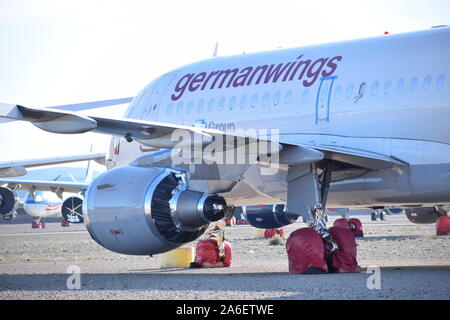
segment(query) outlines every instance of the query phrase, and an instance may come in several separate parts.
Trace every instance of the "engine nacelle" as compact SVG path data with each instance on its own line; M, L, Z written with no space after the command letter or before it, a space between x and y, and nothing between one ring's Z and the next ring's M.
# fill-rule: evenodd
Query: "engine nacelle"
M8 188L4 187L0 187L0 213L3 217L7 217L11 216L12 217L16 210L19 203L18 198L16 192Z
M410 208L405 210L406 215L410 222L417 224L428 224L435 223L440 216L445 216L448 214L440 207L421 207L417 208Z
M268 205L264 206L246 206L242 207L245 216L248 223L254 227L262 229L273 229L282 227L293 223L297 220L299 216L286 212L284 205Z
M209 223L223 218L226 210L226 202L221 196L207 194L189 189L183 173L174 169L151 167L139 167L130 165L116 168L106 172L96 178L86 191L83 206L83 210L86 226L94 240L104 247L112 251L125 254L142 255L150 255L166 252L196 239L203 234Z
M84 222L82 206L83 202L83 198L79 196L74 196L67 198L63 203L61 209L61 213L64 219L69 222L77 224L82 223Z

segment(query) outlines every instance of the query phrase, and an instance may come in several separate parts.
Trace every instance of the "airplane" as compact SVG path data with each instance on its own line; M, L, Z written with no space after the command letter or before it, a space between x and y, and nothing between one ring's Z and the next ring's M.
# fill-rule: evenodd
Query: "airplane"
M45 223L43 219L53 217L62 217L61 210L62 204L62 200L60 199L52 192L37 191L32 195L28 193L23 204L23 208L26 213L27 214L35 218L32 223L32 228L45 228ZM62 218L61 226L66 227L70 225Z
M164 74L152 81L134 97L122 118L101 117L78 112L96 104L85 103L65 108L35 108L12 104L0 104L0 117L28 122L45 131L63 134L94 132L112 136L106 162L108 170L90 184L77 186L84 194L82 209L85 226L95 241L109 250L123 254L150 255L166 252L198 238L211 222L230 217L235 206L286 205L287 209L278 214L287 218L302 216L322 237L333 243L324 220L324 208L437 208L448 216L450 200L450 84L450 27L444 26L427 30L312 46L225 57L216 57L180 67ZM34 182L36 188L49 186L49 182ZM52 183L53 188L66 187Z
M75 223L79 223L80 217L72 217L67 214L68 209L63 205L66 201L71 203L76 200L81 196L70 193L57 192L56 190L50 191L42 191L38 190L31 184L37 179L45 179L50 177L54 177L51 181L63 181L72 180L76 182L77 177L85 183L92 180L92 178L99 175L98 171L93 172L91 161L89 161L87 168L71 167L50 167L43 169L35 169L27 172L26 180L20 179L8 179L8 185L5 187L0 187L0 193L22 189L27 190L22 194L17 194L19 199L18 204L22 203L23 211L28 215L34 218L32 224L32 228L45 228L45 218L51 218L62 217L61 226L66 227L70 227L70 221L75 220ZM3 215L3 219L9 221L15 218L17 214L15 210L7 215ZM2 178L0 178L0 185L2 184Z

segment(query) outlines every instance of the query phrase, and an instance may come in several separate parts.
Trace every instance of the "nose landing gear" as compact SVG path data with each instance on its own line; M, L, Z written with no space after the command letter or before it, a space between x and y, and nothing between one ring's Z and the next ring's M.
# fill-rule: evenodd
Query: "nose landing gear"
M34 229L41 229L45 228L45 223L43 219L41 218L36 218L38 219L34 219L31 226Z

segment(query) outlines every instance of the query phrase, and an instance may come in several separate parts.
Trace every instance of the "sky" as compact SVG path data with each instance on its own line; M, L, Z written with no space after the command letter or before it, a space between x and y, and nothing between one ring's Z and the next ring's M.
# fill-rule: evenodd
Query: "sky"
M393 34L427 29L437 25L450 24L450 0L354 0L306 1L194 0L187 1L107 0L0 0L0 102L18 104L33 107L42 107L135 96L149 82L163 73L183 65L211 57L218 41L218 56L223 56L331 42L377 36L387 31ZM4 161L66 155L88 152L93 144L93 151L104 152L110 138L100 134L63 135L46 133L25 122L0 122L0 161ZM121 117L126 105L87 112L93 115Z

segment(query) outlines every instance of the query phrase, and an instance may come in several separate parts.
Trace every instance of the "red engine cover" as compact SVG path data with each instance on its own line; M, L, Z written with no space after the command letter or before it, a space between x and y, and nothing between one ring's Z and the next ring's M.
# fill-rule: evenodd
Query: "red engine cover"
M450 217L448 216L442 216L441 218L440 216L436 222L436 234L439 235L450 235Z
M325 254L323 242L321 236L314 230L310 228L301 228L291 233L286 243L286 248L288 256L289 266L289 272L295 274L304 273L308 273L308 268L314 268L324 270L322 271L328 272L327 265L324 256Z

